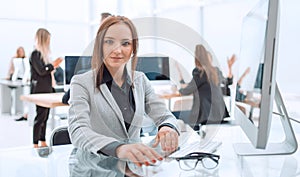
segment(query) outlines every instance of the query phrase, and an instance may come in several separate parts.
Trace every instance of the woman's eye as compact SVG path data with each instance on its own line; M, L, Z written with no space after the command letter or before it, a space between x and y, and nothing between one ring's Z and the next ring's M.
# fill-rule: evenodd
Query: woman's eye
M107 44L111 44L110 45L114 43L114 41L112 40L105 40L106 45Z
M122 41L122 46L127 46L131 44L129 41L124 41L123 43Z

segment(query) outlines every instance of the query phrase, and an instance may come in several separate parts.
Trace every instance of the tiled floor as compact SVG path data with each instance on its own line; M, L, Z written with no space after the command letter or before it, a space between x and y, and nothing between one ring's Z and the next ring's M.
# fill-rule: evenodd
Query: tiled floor
M32 146L32 125L34 123L29 121L31 120L25 121L15 121L15 119L21 117L21 115L11 116L8 114L2 114L0 117L0 149L3 148L7 148L25 146ZM49 138L51 134L51 124L50 126L51 121L48 121L46 136L46 139L49 145ZM67 124L67 120L62 120L58 118L60 117L55 117L55 125L57 126Z
M0 117L0 148L7 148L23 146L32 146L32 126L32 122L29 126L30 121L21 121L17 122L13 119L19 118L20 116L21 115L15 116L11 116L7 114L2 114ZM290 117L294 118L300 121L300 95L286 94L284 96L284 101L288 111ZM60 125L67 124L67 121L65 120L56 119L56 125ZM50 126L48 125L47 133L47 137L46 138L48 142L51 132Z
M21 146L30 146L32 141L31 142L32 132L32 128L30 127L29 126L27 121L19 121L17 122L13 119L21 117L19 116L11 116L7 114L3 114L5 115L1 115L0 120L0 148L5 148Z

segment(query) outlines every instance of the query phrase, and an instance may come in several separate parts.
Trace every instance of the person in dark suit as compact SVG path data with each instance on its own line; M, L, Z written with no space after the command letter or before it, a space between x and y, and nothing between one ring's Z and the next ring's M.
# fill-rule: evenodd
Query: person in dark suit
M185 122L192 126L195 130L199 130L199 124L217 123L221 123L224 117L228 117L229 115L225 103L223 99L223 95L220 86L220 81L218 77L218 73L215 67L213 67L209 58L207 51L203 45L196 45L195 52L195 67L192 73L193 79L187 84L183 83L185 82L181 80L182 88L178 90L181 95L188 95L193 94L193 102L192 109L189 116Z
M55 69L54 76L56 83L56 85L63 85L64 83L64 75L63 77L64 73L64 72L62 68L60 67L58 67Z
M55 68L57 68L62 60L60 57L53 62L52 63L49 57L50 55L50 35L49 31L43 28L37 30L35 38L36 42L35 50L31 54L30 58L31 74L31 94L38 93L52 93L54 89L53 90L54 77L53 73ZM46 126L50 109L48 108L36 105L36 116L34 120L33 131L33 140L34 148L43 147L47 146L45 138L46 130ZM39 145L40 142L40 147Z
M236 55L233 54L230 58L231 59L227 59L228 70L228 74L227 77L224 77L222 71L217 67L214 68L217 70L218 76L220 83L222 92L224 96L231 96L231 91L229 87L229 86L233 84L233 78L232 69L232 65L235 63L236 59ZM210 52L208 52L208 55L212 63L213 58Z
M101 14L101 19L100 24L108 17L112 15L113 14L111 14L108 12L104 12L102 13Z
M236 101L242 102L243 101L246 99L246 93L245 95L241 89L241 85L243 81L243 80L246 76L247 75L248 75L250 71L250 67L247 67L246 69L241 76L237 82L236 91L236 98L235 96Z
M64 93L63 97L62 98L62 103L66 104L70 104L68 103L70 96L70 89L68 89L68 91Z

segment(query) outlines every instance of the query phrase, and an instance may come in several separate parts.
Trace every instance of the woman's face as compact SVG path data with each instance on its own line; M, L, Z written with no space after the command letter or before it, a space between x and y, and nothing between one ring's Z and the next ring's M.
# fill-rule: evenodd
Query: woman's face
M129 60L131 56L133 50L132 41L132 34L130 29L126 24L122 23L118 23L109 27L104 37L103 49L104 55L104 62L107 68L110 69L117 70L121 68L124 68L126 64Z
M22 57L26 55L25 54L24 49L20 47L19 49L18 47L17 53L18 57Z

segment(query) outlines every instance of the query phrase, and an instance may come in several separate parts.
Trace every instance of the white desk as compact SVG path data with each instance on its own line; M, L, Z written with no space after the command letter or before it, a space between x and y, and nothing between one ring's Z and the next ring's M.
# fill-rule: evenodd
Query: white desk
M58 93L45 93L35 94L21 95L20 98L21 100L31 102L37 105L49 108L53 108L51 110L52 119L51 117L51 129L54 129L55 127L55 122L54 118L55 114L55 107L64 106L69 106L66 104L62 103L62 98L64 94L64 92L60 92Z
M59 177L67 177L69 172L68 171L68 160L70 153L72 149L72 144L67 146L57 146L53 148L53 153L46 158L39 157L38 153L31 146L27 147L13 148L4 150L0 150L0 177Z
M24 101L27 101L32 102L37 105L49 108L54 108L60 106L69 106L66 104L62 103L62 98L64 94L64 92L60 92L58 93L44 93L34 94L24 95L20 96L20 99Z
M236 155L232 147L232 143L246 141L245 137L238 126L226 125L216 126L206 126L212 140L221 140L223 144L216 153L221 156L218 167L213 170L209 170L203 169L200 165L198 170L188 172L180 170L177 161L164 162L160 166L154 167L143 167L143 169L145 176L164 177L194 176L199 177L203 176L218 177L230 176L231 177L239 177L243 176L250 177L293 177L300 176L300 150L291 155L271 156L266 156L240 157ZM62 146L57 146L53 148L53 151L48 158L42 158L38 156L34 149L27 147L15 149L0 150L0 177L28 177L39 177L44 176L55 177L57 176L62 177L69 176L69 157L72 150L72 145L66 145ZM295 130L298 142L300 138L300 124L292 123ZM271 140L278 139L278 133L280 130L271 131ZM87 170L97 170L99 164L95 163L91 168L84 168ZM89 162L87 157L87 164L94 161ZM272 128L276 128L275 124Z
M25 84L20 80L14 81L2 79L0 79L1 89L1 95L2 97L1 110L3 114L8 108L11 115L15 115L17 111L17 107L18 109L18 111L22 111L23 105L17 105L17 100L19 100L18 96L16 95L27 94L22 92L24 92L23 89L24 86L29 86L29 84ZM10 89L9 94L6 92L9 92L5 90ZM9 95L10 100L6 99L8 98L7 95ZM22 90L19 89L21 88Z

